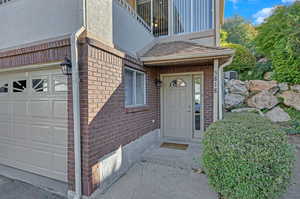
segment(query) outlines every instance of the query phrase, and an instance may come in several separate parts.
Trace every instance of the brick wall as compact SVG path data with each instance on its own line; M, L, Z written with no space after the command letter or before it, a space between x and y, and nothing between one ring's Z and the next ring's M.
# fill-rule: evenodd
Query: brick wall
M1 69L20 66L32 65L52 62L64 60L66 56L70 57L70 43L69 39L65 39L63 40L55 41L36 45L24 48L2 52L0 52L0 69Z
M121 146L126 145L147 133L158 128L159 128L159 116L158 112L159 106L159 91L155 85L155 80L158 76L157 70L143 67L136 60L120 56L112 52L108 49L96 47L89 42L81 45L80 72L80 89L82 149L82 161L83 191L84 195L91 195L100 184L93 184L92 167L105 155L117 149ZM125 66L134 68L145 72L147 80L147 105L139 108L125 108L124 101L125 96L124 89L123 71ZM69 176L69 188L74 191L74 158L72 141L70 142L69 151L69 164L68 168ZM69 140L72 140L73 131L70 127L69 133ZM69 103L70 113L70 118L72 118L71 113L72 104ZM73 124L70 120L70 126ZM152 120L156 121L153 124ZM70 90L70 97L72 93Z

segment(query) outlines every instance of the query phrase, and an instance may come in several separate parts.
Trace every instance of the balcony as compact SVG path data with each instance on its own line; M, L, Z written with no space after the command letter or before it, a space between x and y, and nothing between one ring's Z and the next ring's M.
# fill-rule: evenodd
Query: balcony
M151 29L155 37L170 35L185 34L187 33L200 32L208 30L213 29L214 23L214 0L148 0L127 0L129 4L136 9L136 11L151 28Z

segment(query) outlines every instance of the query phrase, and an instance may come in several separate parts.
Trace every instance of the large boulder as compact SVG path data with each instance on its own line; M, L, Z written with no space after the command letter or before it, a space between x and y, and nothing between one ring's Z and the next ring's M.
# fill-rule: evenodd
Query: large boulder
M258 91L268 90L272 88L277 87L277 82L275 81L271 81L255 80L250 80L248 83L248 89L252 92L260 92Z
M269 80L273 80L272 79L273 72L268 72L264 73L264 74L263 78L264 76L264 80L271 81Z
M291 90L296 91L294 92L300 93L300 85L293 85L292 87L291 85Z
M281 92L289 90L289 86L288 83L279 83L278 86Z
M245 99L245 97L241 95L237 94L229 94L225 95L225 108L227 109L231 109L243 104Z
M286 91L284 92L279 96L282 97L284 101L282 102L287 106L289 106L294 108L299 111L300 111L300 93L297 93L293 91Z
M266 113L265 116L273 122L286 122L291 120L290 116L281 108L279 107L275 107L275 108Z
M272 92L265 90L263 90L263 91L249 98L247 101L248 106L251 107L261 109L271 109L279 103L279 102L276 96L274 96Z
M239 80L231 80L226 83L226 88L228 89L229 93L236 94L238 94L246 96L249 94L245 82L243 82Z

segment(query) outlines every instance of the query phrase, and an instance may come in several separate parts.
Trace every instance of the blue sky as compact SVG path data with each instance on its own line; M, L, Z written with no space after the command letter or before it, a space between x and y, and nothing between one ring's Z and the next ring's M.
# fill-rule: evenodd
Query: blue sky
M225 18L227 18L236 14L243 16L246 19L254 23L254 24L258 24L262 23L264 19L272 14L273 7L279 5L283 5L289 4L295 1L296 0L224 0L226 1L225 12Z

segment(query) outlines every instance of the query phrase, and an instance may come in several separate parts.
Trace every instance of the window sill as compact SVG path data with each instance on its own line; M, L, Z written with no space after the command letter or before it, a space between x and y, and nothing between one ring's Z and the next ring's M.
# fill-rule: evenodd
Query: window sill
M135 113L139 112L148 111L150 110L150 107L147 105L142 105L144 106L139 106L125 107L125 112L128 113Z

